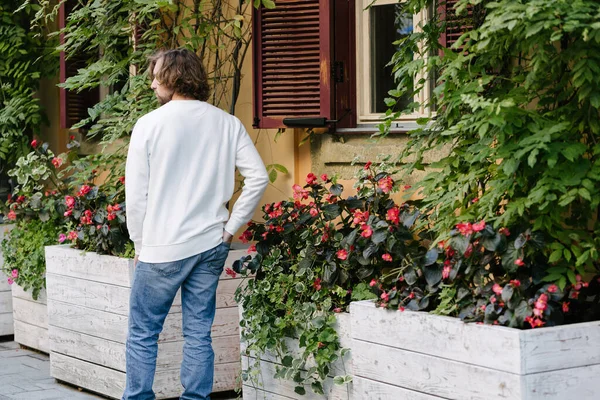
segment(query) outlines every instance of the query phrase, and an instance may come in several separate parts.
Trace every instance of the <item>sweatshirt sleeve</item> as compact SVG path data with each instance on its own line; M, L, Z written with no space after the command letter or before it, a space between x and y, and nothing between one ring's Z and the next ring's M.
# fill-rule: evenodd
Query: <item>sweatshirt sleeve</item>
M127 226L131 240L135 243L135 254L139 256L142 246L142 239L143 225L146 212L148 191L149 175L149 166L148 147L146 138L147 134L143 131L142 124L138 121L133 130L129 146L126 165L125 187Z
M248 134L242 125L240 138L237 145L236 158L235 164L241 175L245 178L242 193L235 203L230 217L225 227L225 231L234 235L239 228L250 220L254 212L260 201L269 181L267 172L260 156Z

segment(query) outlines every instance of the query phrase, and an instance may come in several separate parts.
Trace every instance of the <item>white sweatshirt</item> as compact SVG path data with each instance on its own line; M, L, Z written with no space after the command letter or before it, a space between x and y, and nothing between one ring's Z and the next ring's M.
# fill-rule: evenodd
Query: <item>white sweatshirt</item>
M263 163L253 143L241 122L235 117L207 103L193 100L173 100L138 120L133 130L128 152L125 181L127 226L140 260L149 263L171 262L187 258L213 248L222 242L223 229L233 234L250 219L268 183L268 176ZM242 193L236 202L230 217L226 205L234 193L236 167L245 179Z

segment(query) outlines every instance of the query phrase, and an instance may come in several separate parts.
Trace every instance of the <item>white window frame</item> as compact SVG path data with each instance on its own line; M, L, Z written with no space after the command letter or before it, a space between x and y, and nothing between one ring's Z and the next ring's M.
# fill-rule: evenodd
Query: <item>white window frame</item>
M371 52L370 37L370 11L366 8L370 5L373 7L392 4L398 4L399 0L378 0L374 2L371 0L359 0L357 5L356 26L356 66L357 74L356 79L357 125L373 124L380 121L385 117L385 113L371 113L371 63L370 56ZM431 88L431 81L429 78L424 85L424 90L414 98L421 106L411 114L402 115L397 121L413 121L418 118L430 115L429 109L423 106L428 99ZM422 22L427 21L428 15L427 10L423 10L413 16L413 28L416 33L422 30ZM419 73L415 78L415 82L418 82L424 75Z

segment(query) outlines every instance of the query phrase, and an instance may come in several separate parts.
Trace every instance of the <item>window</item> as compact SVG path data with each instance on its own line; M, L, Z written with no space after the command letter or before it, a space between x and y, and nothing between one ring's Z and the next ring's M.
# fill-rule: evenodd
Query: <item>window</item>
M396 50L392 42L418 29L427 17L427 11L414 16L402 13L397 0L377 0L370 9L364 10L373 0L278 0L276 8L271 10L262 8L254 11L253 26L253 70L254 126L258 128L271 128L328 126L334 129L372 126L380 121L387 108L384 102L388 91L395 87L390 68L386 66ZM454 0L440 1L438 12L443 17L453 15ZM450 45L453 38L460 34L464 24L450 24L454 29L451 36L448 29L441 41ZM413 120L430 111L422 108L411 115L403 116L403 120ZM424 94L419 97L403 99L405 104L413 102L425 103ZM423 92L428 93L432 88L426 86Z
M67 90L60 87L60 127L64 129L68 129L82 120L87 118L88 114L87 110L99 102L100 96L100 92L99 88L95 88L78 92ZM87 54L76 55L67 59L65 53L61 51L60 56L60 83L64 83L68 78L77 75L77 70L86 67L88 58L91 56ZM59 29L64 28L69 14L78 3L74 0L68 0L60 4L59 13ZM62 44L64 41L64 37L61 33L60 39Z

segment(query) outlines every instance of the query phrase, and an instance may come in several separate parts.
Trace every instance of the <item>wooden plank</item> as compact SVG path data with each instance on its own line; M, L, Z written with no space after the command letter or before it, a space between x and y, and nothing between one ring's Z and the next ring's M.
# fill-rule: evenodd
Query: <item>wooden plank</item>
M0 271L0 292L6 292L6 291L10 292L11 290L11 286L8 282L8 278L4 273ZM0 255L0 264L4 265L3 264L3 260ZM0 254L1 254L1 248L0 250Z
M294 400L294 398L289 397L273 393L247 385L244 385L242 389L243 400ZM305 396L306 399L310 398Z
M75 358L53 353L51 357L51 376L55 378L118 400L123 393L125 386L125 373L108 368L92 364ZM160 370L156 372L153 388L157 399L165 399L179 396L182 392L178 368L169 370ZM231 390L235 388L235 382L239 373L239 363L229 363L215 366L215 377L213 391L215 392Z
M598 400L600 397L600 381L597 376L600 376L600 364L564 369L548 372L526 375L524 379L525 392L525 399L530 400L562 400L566 399L581 400ZM569 353L565 358L571 357Z
M121 315L128 315L129 309L129 299L131 290L126 287L65 276L47 273L46 277L47 289L47 294L50 301L56 300L65 303L73 304L97 310L109 312Z
M50 374L53 378L70 383L76 386L99 393L117 399L121 397L125 388L125 373L108 368L102 367L54 352L51 356L51 361Z
M279 379L275 379L276 368L278 364L263 360L261 360L260 364L257 389L269 391L273 395L282 396L296 400L348 400L351 390L352 384L342 386L333 384L331 377L323 383L324 395L320 395L314 394L309 386L306 387L306 396L298 395L294 390L297 384L291 380ZM243 356L242 359L242 369L248 369L248 362L254 363L255 359ZM249 386L253 386L251 382L244 382L244 387ZM244 400L252 399L244 393Z
M45 353L49 353L49 349L48 330L35 325L32 325L16 320L14 322L14 341L22 345L41 351Z
M522 392L520 375L500 371L474 365L381 345L355 339L352 348L354 375L376 381L452 400L496 400L521 399ZM388 328L389 333L395 329L395 324L393 329ZM445 339L440 337L440 342Z
M0 292L0 314L7 313L12 313L13 309L12 308L12 295L11 291L3 291L5 292Z
M460 361L512 373L521 373L520 342L520 330L488 325L466 324L456 318L444 317L421 312L406 311L402 312L378 309L371 301L351 302L352 325L351 329L353 338L419 353L427 354L451 360Z
M11 335L15 334L14 333L14 324L12 310L10 313L6 313L0 314L0 336Z
M50 301L48 305L48 315L54 326L121 343L125 343L127 334L127 316L87 308L81 306L54 301ZM217 309L212 331L213 337L237 335L239 327L237 316L237 307ZM159 342L178 341L183 337L181 326L182 318L180 313L170 313L166 318L163 330L159 338Z
M14 283L11 287L13 298L18 298L29 301L36 302L43 304L47 304L47 299L46 290L42 289L39 294L38 299L34 300L30 292L26 292L22 287Z
M351 397L352 399L387 400L444 400L444 398L430 395L379 382L359 377L353 377L353 387Z
M48 330L48 321L47 306L41 303L20 299L22 298L13 298L13 316L14 320L19 321Z
M548 328L520 331L521 341L521 357L523 368L523 374L534 373L600 364L600 321L576 324Z
M101 282L130 288L133 275L133 260L104 255L100 255L92 252L84 252L74 249L67 245L59 245L45 247L46 267L47 273L67 276L75 278L79 278L97 282Z

